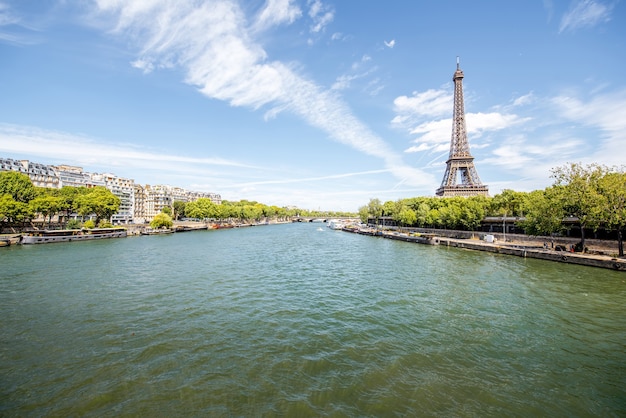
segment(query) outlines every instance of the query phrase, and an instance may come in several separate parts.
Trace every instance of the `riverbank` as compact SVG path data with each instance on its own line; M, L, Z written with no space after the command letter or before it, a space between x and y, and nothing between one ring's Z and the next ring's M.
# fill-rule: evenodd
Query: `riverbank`
M539 237L517 240L511 235L504 241L487 242L481 234L473 233L467 238L455 238L443 236L433 231L426 233L417 233L393 231L383 231L373 228L343 228L347 232L358 233L363 235L378 236L383 238L430 245L441 245L472 250L482 251L528 258L533 258L557 262L603 268L626 272L626 259L604 254L601 250L596 249L593 253L586 253L563 251L557 249L570 247L563 245L555 245L547 239Z

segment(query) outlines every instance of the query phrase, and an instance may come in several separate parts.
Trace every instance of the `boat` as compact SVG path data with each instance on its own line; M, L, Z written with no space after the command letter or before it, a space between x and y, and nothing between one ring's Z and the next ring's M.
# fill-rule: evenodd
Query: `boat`
M330 220L327 224L328 228L335 230L341 230L346 226L346 222L341 220Z
M28 232L22 235L20 244L36 244L62 242L80 241L111 238L119 238L128 236L126 228L93 228L95 229L66 230L37 230Z
M174 232L172 229L166 228L160 228L156 229L150 228L145 228L145 229L141 231L141 235L157 235L170 234Z

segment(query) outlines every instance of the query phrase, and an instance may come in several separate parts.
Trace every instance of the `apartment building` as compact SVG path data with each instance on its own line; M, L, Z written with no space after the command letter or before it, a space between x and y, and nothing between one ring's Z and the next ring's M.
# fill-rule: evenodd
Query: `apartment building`
M140 223L149 222L167 206L171 208L175 201L189 202L202 198L208 198L217 204L221 204L221 198L220 194L191 191L178 187L165 185L143 186L135 183L133 179L122 178L110 173L91 173L83 171L82 167L67 165L46 165L25 160L15 160L7 158L0 158L0 171L15 171L27 174L36 187L60 188L64 186L83 187L92 188L98 186L104 186L120 199L120 207L118 212L112 216L112 223L117 224Z
M7 158L0 158L0 171L14 171L27 174L33 184L38 187L56 188L60 188L59 182L60 182L58 174L55 171L54 167L42 164L29 162L28 160L15 160Z

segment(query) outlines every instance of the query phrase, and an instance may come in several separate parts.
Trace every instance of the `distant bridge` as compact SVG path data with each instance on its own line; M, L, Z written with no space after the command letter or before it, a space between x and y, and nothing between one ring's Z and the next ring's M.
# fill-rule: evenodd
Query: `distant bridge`
M340 216L332 217L312 217L301 216L297 217L292 217L292 222L304 222L302 223L311 222L317 222L324 223L334 219L339 220L349 220L360 221L360 219L355 217L345 217Z

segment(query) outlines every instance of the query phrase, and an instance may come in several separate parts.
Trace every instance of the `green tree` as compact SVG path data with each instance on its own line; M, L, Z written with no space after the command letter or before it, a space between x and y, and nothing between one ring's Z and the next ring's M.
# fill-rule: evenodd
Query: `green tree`
M89 193L76 197L74 203L76 207L77 213L84 217L95 213L96 219L95 223L98 224L101 219L110 220L111 216L117 212L121 203L120 199L109 190L101 186L90 189Z
M11 224L17 222L22 222L30 218L32 214L29 209L28 204L16 201L12 196L6 194L0 196L0 224L3 228L5 224Z
M167 206L164 206L161 211L164 213L168 214L171 218L172 214L172 210L171 207Z
M187 203L185 207L185 214L189 217L193 218L202 219L216 218L217 212L217 205L211 200L207 198L200 198L195 201Z
M52 196L40 196L31 200L29 203L30 210L34 213L41 214L44 219L44 224L46 219L48 217L48 225L50 225L52 217L58 213L61 209L63 202L61 198Z
M525 202L527 198L527 193L519 192L509 189L504 189L501 193L496 195L491 199L489 207L489 212L494 215L509 216L524 216Z
M60 213L62 212L64 214L65 218L69 218L70 214L78 211L75 202L78 197L85 194L89 193L89 189L86 187L82 187L64 186L60 189L53 189L53 195L59 197L62 202L60 206Z
M383 213L383 206L380 200L376 198L372 198L369 202L367 206L369 216L375 219L376 224L378 224L379 220Z
M461 228L470 231L476 230L481 224L485 216L486 210L490 202L483 197L477 196L467 198L461 205L461 213L459 221Z
M553 169L553 176L555 179L555 185L564 187L565 193L561 194L561 203L566 215L577 218L580 226L581 234L581 247L584 251L585 245L585 229L590 228L595 231L599 226L605 212L605 208L607 204L606 199L599 191L599 180L606 172L606 168L596 164L592 164L585 167L580 164L574 163Z
M421 202L418 206L416 212L416 222L419 227L424 227L432 225L432 221L429 216L430 210L430 206L425 202Z
M2 171L0 174L0 196L7 194L9 195L17 202L27 203L36 196L36 190L27 174L11 171Z
M403 206L393 219L399 222L404 226L410 226L415 224L417 220L417 216L415 211L407 206Z
M533 191L528 194L524 205L525 219L521 224L527 234L536 236L541 235L550 235L561 232L563 228L564 209L561 203L563 199L562 194L566 192L562 186L554 186L541 190Z
M394 218L402 207L402 206L401 202L387 201L383 204L382 209L382 216L388 216Z
M163 212L157 214L150 223L150 227L154 229L164 228L168 228L172 227L173 223L172 218L167 214Z
M602 177L599 181L599 190L606 200L606 205L604 219L607 227L616 229L618 240L618 253L620 257L624 256L623 236L622 231L626 226L626 172L609 172Z
M173 204L173 219L178 220L184 217L185 217L185 210L186 202L180 201L174 201Z

